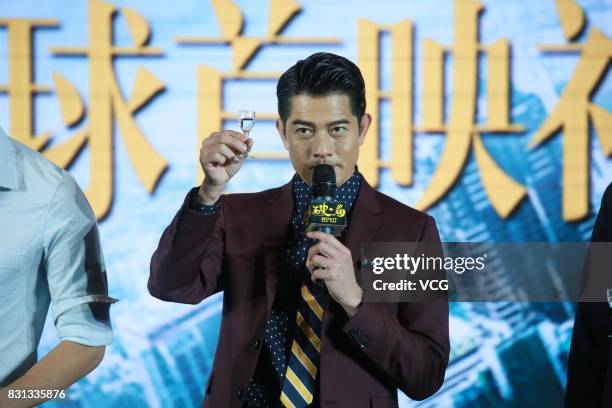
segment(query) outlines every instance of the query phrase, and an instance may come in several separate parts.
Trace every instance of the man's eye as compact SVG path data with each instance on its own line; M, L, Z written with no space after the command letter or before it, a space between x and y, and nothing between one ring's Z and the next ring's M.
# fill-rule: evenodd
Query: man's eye
M335 135L341 135L347 132L347 128L343 126L336 126L331 129L331 133Z
M298 128L297 127L296 132L298 135L306 136L311 134L312 133L311 129L307 128Z

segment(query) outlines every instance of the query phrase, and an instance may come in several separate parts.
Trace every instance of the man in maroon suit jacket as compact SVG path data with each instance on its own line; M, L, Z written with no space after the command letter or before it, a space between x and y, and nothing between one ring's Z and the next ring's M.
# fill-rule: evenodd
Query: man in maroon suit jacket
M295 328L297 300L301 296L286 255L298 264L306 265L313 281L323 281L329 295L320 326L320 353L312 368L316 378L315 389L300 393L314 396L308 407L397 407L397 388L413 399L421 400L434 394L442 385L450 351L448 332L448 305L445 298L426 302L378 303L362 301L363 292L360 284L360 245L370 242L440 242L434 219L374 190L355 169L358 155L372 118L365 111L365 88L359 68L345 58L326 53L317 53L295 64L280 78L277 89L279 116L277 128L296 172L291 183L261 193L221 195L229 180L242 166L238 153L251 150L254 141L235 131L215 132L203 142L199 158L206 176L202 185L192 190L162 237L152 259L148 289L153 296L166 301L195 304L220 291L224 291L221 331L213 368L205 392L204 407L254 407L281 406L280 397L289 351L281 344L292 344L293 329L278 329L287 322ZM321 163L334 166L339 191L346 195L350 218L347 233L339 238L323 233L308 233L307 239L299 227L300 209L310 193L313 169Z

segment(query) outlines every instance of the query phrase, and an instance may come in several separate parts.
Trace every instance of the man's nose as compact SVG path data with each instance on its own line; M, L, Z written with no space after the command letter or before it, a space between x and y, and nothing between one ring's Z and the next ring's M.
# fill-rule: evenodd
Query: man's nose
M323 159L331 157L333 154L333 142L332 138L328 135L326 131L322 131L317 133L313 141L312 152L314 157L318 159Z

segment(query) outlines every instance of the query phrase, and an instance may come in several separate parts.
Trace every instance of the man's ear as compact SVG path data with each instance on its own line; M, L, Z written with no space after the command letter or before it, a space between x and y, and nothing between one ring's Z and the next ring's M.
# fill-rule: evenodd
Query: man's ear
M372 121L372 116L368 113L364 113L364 114L361 118L359 124L359 133L358 142L360 146L362 145L365 139L365 137L370 126Z
M288 139L287 139L285 126L282 120L277 118L276 123L276 128L283 142L283 144L286 150L290 150L289 149Z

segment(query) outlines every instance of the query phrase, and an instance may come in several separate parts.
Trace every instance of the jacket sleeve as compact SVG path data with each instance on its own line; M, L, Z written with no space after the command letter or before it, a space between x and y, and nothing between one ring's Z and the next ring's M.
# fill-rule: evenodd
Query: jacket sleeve
M445 295L433 300L422 302L399 302L397 315L392 315L382 303L368 302L362 303L355 314L345 323L343 330L370 360L389 376L396 386L412 399L421 400L433 395L442 385L449 357L450 350L448 321L449 315L447 297ZM434 243L434 247L440 248L438 232L433 218L428 217L421 236L421 241Z
M150 267L150 274L147 286L150 294L159 299L178 303L197 304L207 297L223 290L223 281L222 266L224 247L223 204L218 212L208 215L191 210L188 206L190 194L188 194L182 206L171 223L164 231L157 248L152 257Z

